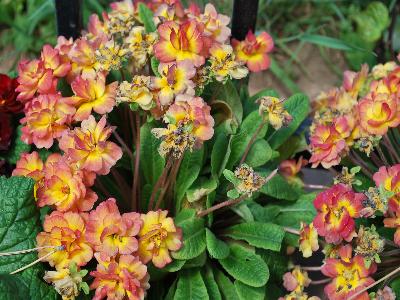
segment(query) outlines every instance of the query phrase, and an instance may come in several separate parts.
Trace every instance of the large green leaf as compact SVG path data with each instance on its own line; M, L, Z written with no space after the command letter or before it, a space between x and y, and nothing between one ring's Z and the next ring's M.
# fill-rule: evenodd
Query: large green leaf
M140 134L141 134L140 157L140 165L146 182L152 186L154 185L161 174L163 170L165 163L165 159L160 155L158 151L160 143L160 140L155 137L151 132L152 127L148 122L141 127Z
M229 227L224 233L224 235L238 240L246 240L249 244L260 248L278 251L281 249L281 244L285 233L283 229L279 226L274 224L257 222L246 222L248 223L243 223Z
M26 299L29 294L29 290L19 276L14 276L5 274L1 274L3 275L0 275L0 299L4 300L21 299Z
M233 136L231 144L231 154L227 163L226 168L230 169L240 160L253 136L262 122L262 119L258 112L259 111L254 111L247 116L244 120L240 127L239 132ZM263 138L265 136L268 126L265 124L258 134L256 140Z
M35 247L35 242L36 236L40 230L39 215L39 211L36 207L33 197L33 192L34 180L22 177L12 177L8 179L0 176L0 252L7 252L27 249ZM43 268L41 264L37 264L14 276L18 281L18 279L25 284L20 289L26 288L29 292L24 299L41 300L57 299L55 291L52 287L40 279L43 274ZM37 253L33 252L26 254L0 257L0 273L9 273L28 264L37 259Z
M206 286L209 297L213 300L221 300L222 298L217 284L214 277L212 269L210 266L205 266L207 267L203 269L202 274L204 282Z
M266 140L262 139L260 139L253 144L248 154L245 162L250 166L254 168L262 166L272 159L273 159L279 156L279 152L272 150L272 149Z
M227 276L225 276L223 272L215 268L214 271L215 279L218 285L220 291L222 295L222 299L225 300L240 300L233 283L231 281Z
M216 177L220 177L229 159L231 151L231 143L232 135L228 138L224 132L222 132L217 135L216 140L213 147L211 155L211 171L212 175Z
M154 32L158 29L157 28L154 22L153 17L153 12L143 3L139 3L138 7L139 13L139 17L140 19L143 23L147 33Z
M219 260L220 263L229 275L238 280L248 285L255 287L260 287L266 284L269 278L269 272L267 264L263 261L261 257L256 254L248 249L236 244L232 244L230 247L230 255L225 259Z
M177 285L177 288L175 292L174 300L205 300L209 299L209 295L208 295L206 286L202 278L201 274L199 270L188 270L180 273Z
M296 189L288 183L286 179L284 179L281 175L277 174L263 186L260 190L260 192L267 195L275 198L278 199L288 200L293 201L298 199L300 192L298 189Z
M265 286L259 287L255 287L249 286L245 284L240 281L236 280L234 284L235 288L240 300L246 300L250 299L255 300L264 300L265 294Z
M195 202L201 199L206 196L212 192L216 189L218 185L218 181L216 179L212 178L208 179L204 177L199 177L194 183L187 191L186 196L187 194L187 200L190 202Z
M180 167L176 182L177 205L177 209L180 209L180 204L186 192L190 186L194 183L198 176L200 172L202 166L204 151L204 146L200 149L192 152L187 151L185 154Z
M229 246L224 242L218 239L212 232L212 231L207 228L206 229L206 242L208 253L209 251L210 256L216 259L223 259L227 257L228 257L230 250L229 251Z
M310 105L309 100L307 96L303 94L295 94L287 99L284 104L286 109L292 117L293 119L287 127L284 127L274 132L268 137L268 141L272 148L272 149L276 150L294 133L300 125L307 117L310 111Z
M186 260L194 258L198 256L205 250L206 246L205 226L205 222L203 218L198 218L194 217L183 218L182 222L180 219L176 220L177 226L182 228L183 234L183 244L182 248L178 251L171 254L175 259Z

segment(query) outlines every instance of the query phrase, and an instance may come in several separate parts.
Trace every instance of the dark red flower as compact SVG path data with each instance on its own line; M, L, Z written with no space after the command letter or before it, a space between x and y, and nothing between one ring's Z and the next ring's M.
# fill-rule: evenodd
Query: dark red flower
M0 112L17 113L21 111L23 107L22 103L16 100L18 94L15 90L18 85L17 79L13 79L8 76L4 74L0 74Z
M8 150L10 144L13 131L12 124L11 116L8 114L0 112L0 151L3 151Z

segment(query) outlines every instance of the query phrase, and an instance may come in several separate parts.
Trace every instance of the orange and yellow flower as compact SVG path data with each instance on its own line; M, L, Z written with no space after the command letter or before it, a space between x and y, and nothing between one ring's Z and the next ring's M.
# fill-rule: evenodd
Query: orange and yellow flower
M380 167L378 171L373 175L373 179L377 187L383 186L385 190L393 193L393 196L388 199L388 207L396 211L398 206L400 206L400 164L396 164L396 165L388 167L384 166Z
M343 300L347 299L375 281L370 276L375 273L377 268L375 263L372 263L367 269L365 259L361 256L357 255L348 262L338 259L329 258L325 260L325 262L321 270L323 274L334 279L331 283L326 286L324 290L329 300ZM355 298L358 300L366 300L370 299L367 290Z
M396 203L397 204L392 203L388 212L387 213L386 218L382 221L384 222L384 226L390 228L395 228L396 230L394 236L394 243L400 246L400 205Z
M194 20L190 20L180 25L173 21L169 21L162 24L157 28L160 36L160 39L154 46L155 57L163 63L168 63L176 61L190 60L197 68L205 63L204 51L206 51L205 42L203 36L203 26Z
M110 169L122 156L122 151L120 147L113 142L107 141L112 133L113 129L112 127L106 127L106 118L104 115L98 123L91 114L87 120L82 121L81 127L77 127L72 131L70 131L62 136L59 143L60 149L66 153L71 162L78 163L81 169L95 172L102 175L105 175L109 173Z
M91 209L98 197L93 191L85 187L82 176L82 172L78 172L72 168L67 161L61 159L54 162L47 160L44 172L45 176L43 182L40 186L37 191L38 205L41 207L46 206L54 206L59 211L87 211Z
M23 60L19 62L18 69L18 81L19 85L15 90L20 93L17 97L17 99L25 103L34 97L36 93L43 94L52 94L56 92L57 79L53 75L53 71L50 69L46 69L43 61L35 59L31 61Z
M194 84L191 80L196 74L196 70L194 66L190 60L185 60L180 62L165 64L160 64L158 68L161 77L154 77L152 84L152 88L158 90L158 99L163 106L171 104L174 99L176 95L181 94L195 95Z
M311 281L308 276L307 272L306 271L302 271L299 267L295 267L291 272L288 272L284 274L283 279L283 284L286 289L290 292L302 293L301 292L305 289L303 288L308 287Z
M44 232L40 232L37 236L36 240L39 247L45 246L64 247L59 249L44 259L57 269L69 268L70 263L74 263L78 266L83 266L92 259L93 255L92 248L85 238L85 220L88 215L71 212L65 212L54 211L50 215L46 216L43 224ZM39 257L42 257L54 251L54 248L49 247L38 250Z
M96 271L93 271L89 274L95 278L90 287L96 290L93 299L96 300L106 299L121 300L127 299L132 300L143 300L146 294L146 290L151 286L148 283L149 277L146 266L138 259L140 258L130 255L123 255L113 258L103 258L97 253L94 255L98 262Z
M66 102L76 107L76 112L73 120L80 121L87 119L93 110L97 113L104 114L111 112L115 104L116 91L118 84L116 81L106 86L106 79L104 73L98 73L97 77L93 79L85 79L79 76L70 84L75 96L65 98Z
M281 174L289 181L296 181L297 179L297 174L299 174L302 168L308 164L308 160L304 159L302 156L296 161L295 159L291 159L285 160L280 163L279 168L280 174Z
M237 59L247 64L248 69L253 72L257 72L265 70L269 68L270 64L270 59L268 53L272 51L274 46L274 43L271 36L267 33L263 32L256 37L253 32L249 31L244 41L239 41L233 38L232 43Z
M318 238L318 234L315 228L313 223L309 224L309 225L302 222L301 224L299 240L299 249L302 253L305 258L311 257L313 252L317 251L319 248Z
M396 96L392 94L380 93L372 93L368 98L368 96L360 101L357 107L360 119L360 125L367 133L377 135L385 135L389 128L397 127L400 123L400 106L398 105Z
M361 193L356 193L349 187L342 184L338 184L333 186L329 189L318 194L314 202L314 206L317 211L317 216L313 219L313 224L319 235L325 237L325 240L329 243L339 244L342 240L351 241L356 235L354 218L360 217L360 212L362 209L362 201L367 197Z
M159 268L163 268L167 264L172 261L168 251L176 251L180 249L182 245L182 234L181 229L176 227L172 218L167 217L168 211L163 211L159 210L157 211L150 211L146 214L142 214L141 218L143 221L143 225L139 233L139 248L138 253L142 262L145 263L152 261L155 266Z
M35 151L31 153L25 153L21 154L20 159L17 161L16 166L12 173L12 176L22 176L29 177L35 180L36 181L38 181L43 178L43 162L39 156L38 152Z
M115 199L110 198L99 205L95 210L91 211L89 217L87 225L86 238L92 245L97 253L98 252L102 255L111 257L120 254L128 255L138 250L138 240L134 237L138 234L143 222L140 218L140 214L133 212L121 215L116 204Z
M25 117L19 121L25 126L22 129L22 135L21 139L28 144L34 144L39 148L50 148L53 144L53 140L60 137L68 128L72 120L72 117L76 109L64 101L60 94L53 94L51 95L41 95L31 101L25 108Z
M42 60L46 69L50 69L55 77L62 77L66 76L71 69L71 65L70 65L69 61L63 61L58 49L56 49L49 45L45 45L42 50L41 57Z

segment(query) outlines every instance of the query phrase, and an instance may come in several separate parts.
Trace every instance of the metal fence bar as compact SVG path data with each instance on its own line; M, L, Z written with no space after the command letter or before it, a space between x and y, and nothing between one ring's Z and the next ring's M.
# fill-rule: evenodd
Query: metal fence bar
M245 37L249 30L255 31L257 16L259 0L235 0L234 3L232 21L232 37L238 40L244 40Z
M81 33L82 27L82 0L55 0L56 13L57 23L57 27L58 35L61 35L67 38L71 37L75 39L79 37Z

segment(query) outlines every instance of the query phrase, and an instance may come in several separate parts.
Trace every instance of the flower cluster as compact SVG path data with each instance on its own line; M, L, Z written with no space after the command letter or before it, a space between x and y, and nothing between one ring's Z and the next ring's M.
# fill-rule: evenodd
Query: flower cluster
M352 159L358 159L353 152L357 149L368 156L374 156L374 150L380 151L380 141L384 144L391 133L400 123L400 110L398 102L399 66L394 62L383 65L377 65L369 72L368 66L364 65L359 73L348 71L344 72L344 79L341 87L332 89L326 93L324 92L319 95L316 102L314 121L311 127L310 148L312 155L310 161L315 167L321 164L325 169L338 165L343 157L348 156Z

